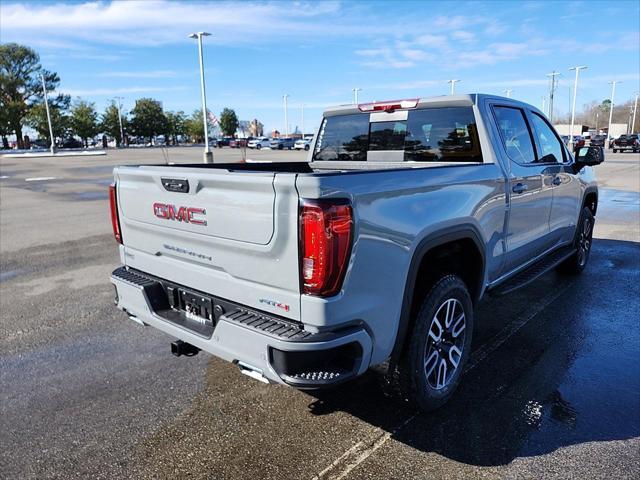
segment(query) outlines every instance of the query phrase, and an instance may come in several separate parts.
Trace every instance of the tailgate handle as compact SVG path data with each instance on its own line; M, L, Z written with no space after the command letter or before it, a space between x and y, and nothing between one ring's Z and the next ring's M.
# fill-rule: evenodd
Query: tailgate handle
M162 186L168 191L172 192L185 193L189 193L189 183L187 179L161 178Z

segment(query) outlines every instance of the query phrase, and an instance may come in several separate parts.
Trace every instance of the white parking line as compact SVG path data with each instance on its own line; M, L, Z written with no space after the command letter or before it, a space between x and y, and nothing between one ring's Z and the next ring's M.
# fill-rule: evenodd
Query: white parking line
M55 177L30 177L32 178L27 178L24 180L28 182L33 181L44 181L53 180L57 178Z
M389 439L413 420L419 414L414 414L402 422L390 431L386 431L380 428L376 428L373 434L367 439L358 442L350 448L314 477L313 480L329 479L334 480L342 480L352 471L386 443ZM571 286L572 282L568 281L552 293L541 299L530 307L525 315L514 320L481 347L473 353L463 373L467 372L474 368L489 355L496 350L530 321L557 299Z
M0 179L5 179L10 178L10 177L6 175L2 175L1 177L0 175Z

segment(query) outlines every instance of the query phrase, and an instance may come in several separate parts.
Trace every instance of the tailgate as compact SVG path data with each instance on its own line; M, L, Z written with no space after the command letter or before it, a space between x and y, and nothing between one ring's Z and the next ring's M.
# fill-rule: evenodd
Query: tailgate
M296 174L171 166L141 166L137 167L118 167L114 172L117 184L118 209L123 239L125 264L156 276L245 305L299 320L299 282L297 232L298 199L294 184Z

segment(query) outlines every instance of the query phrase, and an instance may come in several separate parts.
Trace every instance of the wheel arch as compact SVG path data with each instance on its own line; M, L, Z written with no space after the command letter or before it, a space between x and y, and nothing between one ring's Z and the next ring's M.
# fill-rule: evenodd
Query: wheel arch
M597 187L593 186L587 188L583 196L582 209L581 207L581 211L585 206L589 208L594 216L595 217L597 212L598 202L598 191Z
M431 233L420 241L414 251L407 274L399 322L395 340L390 359L390 363L392 367L396 365L404 349L408 334L412 326L413 311L416 305L416 295L421 292L420 276L426 269L430 259L435 259L437 255L451 248L450 254L462 246L471 246L473 251L465 251L464 257L472 256L476 261L473 266L463 279L471 292L472 300L474 304L479 300L482 294L486 268L485 246L480 233L475 225L469 223L451 227ZM437 267L434 273L443 273L447 271ZM442 268L442 263L437 265Z

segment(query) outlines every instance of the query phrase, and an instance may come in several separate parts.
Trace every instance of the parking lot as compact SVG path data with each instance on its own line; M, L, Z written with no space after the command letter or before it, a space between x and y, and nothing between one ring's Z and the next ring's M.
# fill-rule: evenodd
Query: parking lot
M201 148L110 150L106 156L81 158L0 158L0 477L5 478L301 478L365 479L412 478L640 478L640 154L607 154L605 163L596 167L601 189L590 265L580 277L564 277L552 272L506 299L489 297L477 310L473 352L460 388L449 405L431 414L419 414L399 399L394 385L375 371L342 388L317 395L260 383L241 375L234 366L202 353L192 358L173 357L168 346L173 339L156 330L139 326L113 307L113 288L107 279L119 261L109 219L107 187L115 164L200 162ZM249 159L303 161L307 152L247 151ZM215 149L215 161L240 161L241 150Z

